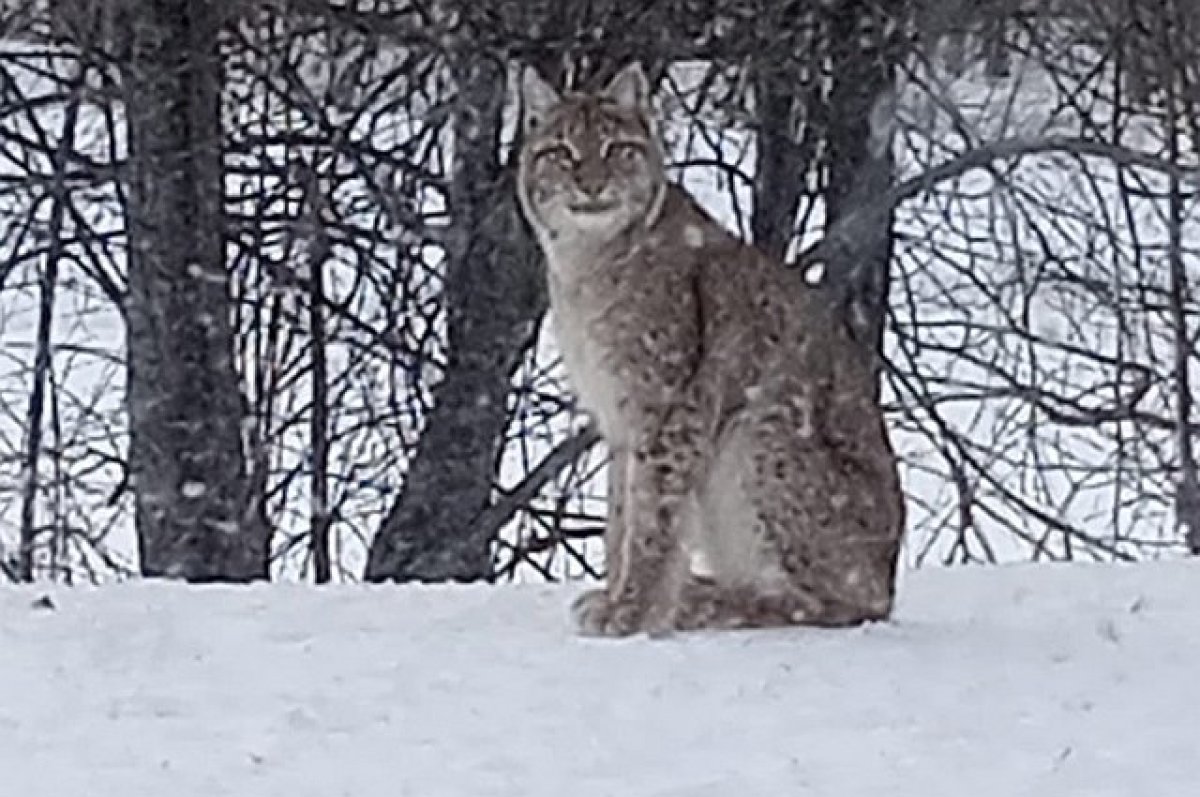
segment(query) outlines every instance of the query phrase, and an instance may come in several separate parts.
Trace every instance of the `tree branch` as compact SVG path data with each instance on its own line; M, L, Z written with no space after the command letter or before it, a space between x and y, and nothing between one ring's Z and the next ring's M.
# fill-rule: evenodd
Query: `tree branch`
M1140 168L1159 172L1176 180L1200 182L1200 167L1188 166L1113 143L1068 136L1050 136L1039 138L1009 138L983 145L930 168L918 175L897 184L873 201L854 210L832 225L821 240L801 253L794 265L802 270L839 257L853 257L864 241L879 233L881 227L902 203L934 189L939 183L959 177L975 169L984 168L998 160L1017 160L1030 156L1058 153L1083 158L1105 159L1122 168Z

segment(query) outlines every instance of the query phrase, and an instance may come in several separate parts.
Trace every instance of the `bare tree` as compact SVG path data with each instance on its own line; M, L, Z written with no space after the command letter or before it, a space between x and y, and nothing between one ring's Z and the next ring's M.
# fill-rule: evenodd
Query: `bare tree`
M450 112L453 158L447 191L450 220L445 278L448 356L444 375L433 391L433 406L401 494L375 539L365 575L372 580L474 580L491 578L494 538L480 531L480 516L491 503L498 461L509 417L508 400L513 374L536 333L546 306L536 252L515 206L512 171L500 162L499 142L506 94L506 64L494 54L476 51L468 37L455 42L446 63L457 92Z
M561 578L601 575L606 453L575 411L542 317L538 264L512 205L508 160L516 130L510 75L530 62L561 87L595 85L635 58L656 78L673 174L733 229L815 278L821 263L834 299L886 364L881 387L911 496L910 563L1143 558L1195 550L1195 441L1197 198L1195 31L1184 3L991 0L982 3L636 0L411 3L400 0L232 0L226 3L0 3L0 32L19 45L0 52L0 306L0 538L0 574L14 578L103 578L140 569L133 519L165 506L168 531L147 542L146 573L327 580ZM170 558L195 543L192 572ZM127 347L104 333L127 324ZM74 136L61 136L75 106Z
M155 0L141 4L132 18L132 57L124 74L131 168L128 199L129 293L127 301L128 403L131 430L130 459L142 573L196 580L248 580L267 577L267 529L259 522L258 497L249 488L242 436L247 411L233 359L229 279L225 260L220 103L223 70L218 47L220 26L217 5L207 0Z

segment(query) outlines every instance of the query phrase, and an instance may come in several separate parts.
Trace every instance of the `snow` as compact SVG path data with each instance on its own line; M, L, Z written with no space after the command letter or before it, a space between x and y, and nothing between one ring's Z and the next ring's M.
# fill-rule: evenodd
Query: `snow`
M0 590L0 793L25 797L101 796L254 797L650 796L995 797L1116 797L1194 795L1200 709L1200 566L1180 562L1133 566L1029 566L906 573L896 621L849 631L798 629L612 641L580 639L569 632L566 609L573 587L189 587L139 582L78 590Z

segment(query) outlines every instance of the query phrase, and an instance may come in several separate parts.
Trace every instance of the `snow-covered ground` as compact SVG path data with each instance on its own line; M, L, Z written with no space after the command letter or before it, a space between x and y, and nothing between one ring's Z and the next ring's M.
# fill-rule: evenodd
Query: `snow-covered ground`
M828 797L1031 797L1191 797L1197 793L1200 736L1200 565L1165 563L1140 566L1025 566L991 570L925 571L907 575L897 621L851 631L792 630L613 641L577 639L566 624L567 589L550 587L344 587L326 591L296 586L198 588L140 583L51 593L10 589L0 592L0 794L16 797L372 797L513 796Z

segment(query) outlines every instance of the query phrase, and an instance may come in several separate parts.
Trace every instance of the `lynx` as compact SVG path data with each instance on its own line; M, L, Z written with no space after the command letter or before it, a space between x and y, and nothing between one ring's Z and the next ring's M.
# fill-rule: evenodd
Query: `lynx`
M600 93L558 93L530 68L522 76L523 132L517 187L521 206L546 257L552 315L565 366L583 407L592 414L611 451L606 588L584 594L572 608L581 632L592 635L790 625L843 626L890 616L904 510L897 468L875 393L871 358L848 334L821 291L723 229L681 188L667 181L646 75L637 64L625 68Z

